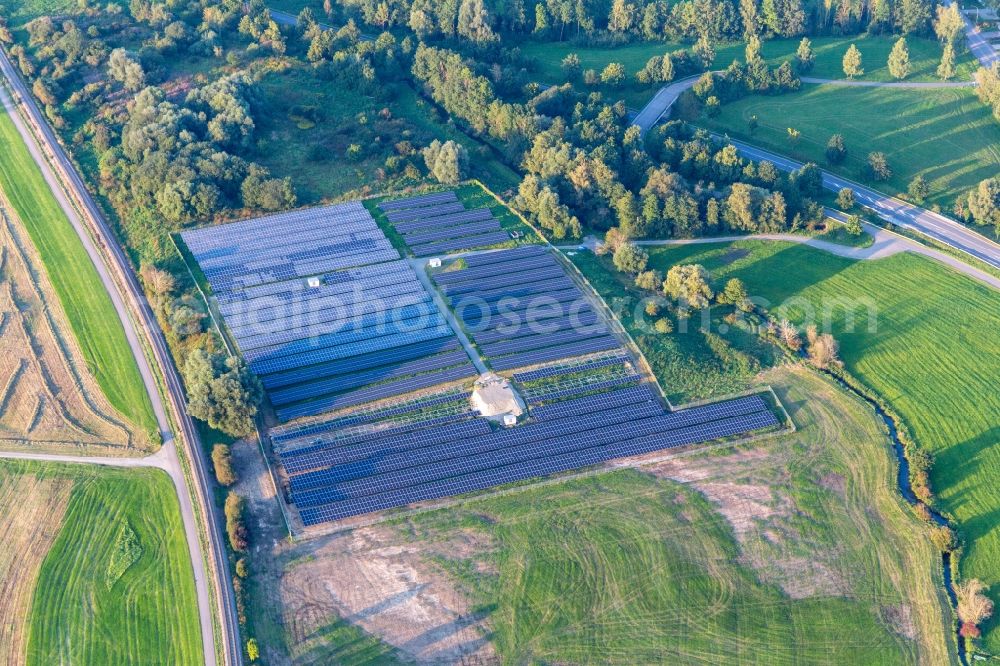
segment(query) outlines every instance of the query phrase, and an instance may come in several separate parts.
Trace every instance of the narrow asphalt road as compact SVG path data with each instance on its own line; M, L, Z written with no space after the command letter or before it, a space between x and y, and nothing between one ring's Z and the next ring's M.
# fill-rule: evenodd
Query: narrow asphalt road
M969 48L983 67L989 68L995 63L1000 61L1000 55L979 30L971 19L964 13L960 13L965 24L965 31ZM944 4L949 7L954 0L945 0Z
M69 219L96 269L116 309L152 404L163 443L161 449L146 464L161 468L169 474L176 488L191 561L197 597L205 663L212 666L219 663L216 647L213 609L198 525L192 499L179 457L166 408L161 398L155 375L123 297L100 249L63 188L64 183L85 206L96 226L101 247L115 263L145 333L150 341L160 370L163 374L175 413L181 422L187 444L198 442L194 425L185 411L184 395L161 333L124 254L75 170L4 52L0 49L0 71L20 100L34 127L43 136L45 148L62 173L61 180L46 158L32 128L28 127L4 86L0 86L0 100L36 162L53 194ZM197 482L199 501L211 525L208 536L215 568L222 579L216 586L226 610L219 619L224 628L225 662L231 664L242 663L242 647L235 619L235 608L228 582L228 564L208 482L207 471L201 452L187 450ZM118 459L100 464L118 464Z
M852 190L858 203L874 211L879 217L900 227L914 231L953 247L994 267L1000 268L1000 245L959 223L944 216L903 201L842 177L822 171L823 187L833 191L847 188ZM792 171L801 168L802 163L736 140L730 140L741 154L752 159L770 161L781 170Z

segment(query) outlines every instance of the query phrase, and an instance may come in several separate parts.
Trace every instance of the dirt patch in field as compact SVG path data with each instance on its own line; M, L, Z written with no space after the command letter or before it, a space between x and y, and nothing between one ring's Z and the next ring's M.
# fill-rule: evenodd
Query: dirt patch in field
M121 416L108 402L87 368L61 307L31 242L0 195L0 447L36 450L54 450L84 446L99 449L105 453L126 453L133 449L146 450L149 444L143 436L134 434Z
M65 479L39 479L31 475L9 475L0 468L0 665L19 666L25 663L27 634L30 623L30 608L41 565L59 531L69 499L72 481Z
M677 458L664 461L648 468L655 475L688 484L703 494L727 521L741 547L740 562L754 569L763 581L778 585L789 596L797 599L818 596L841 596L849 593L848 577L840 572L839 555L835 550L815 547L805 539L795 525L795 518L801 515L792 498L782 490L783 458L772 449L761 447L738 451L729 455L698 458ZM818 482L824 488L842 495L844 479L831 475ZM767 479L763 483L747 479Z
M318 631L339 618L381 639L418 663L437 664L470 663L495 663L496 657L488 638L489 632L484 619L473 612L468 600L433 562L439 556L478 552L485 546L477 536L460 534L446 543L423 540L409 544L399 532L390 528L361 528L304 544L298 560L287 567L280 581L280 590L286 625L295 644L305 644Z

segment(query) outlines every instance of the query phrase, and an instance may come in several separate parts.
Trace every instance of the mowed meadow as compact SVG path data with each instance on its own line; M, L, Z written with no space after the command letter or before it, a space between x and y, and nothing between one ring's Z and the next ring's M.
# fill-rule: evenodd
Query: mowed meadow
M135 469L121 470L90 466L0 460L0 488L23 489L20 498L0 491L0 535L23 533L20 542L36 546L17 555L33 565L19 564L20 583L34 589L21 589L18 615L12 625L19 649L6 655L6 663L45 666L53 664L203 664L202 646L192 570L176 496L168 476L157 470ZM4 573L5 549L12 544L6 540L0 546L0 573ZM31 526L20 525L18 516L36 516Z
M890 403L903 418L918 443L936 457L932 475L937 508L955 519L965 544L960 567L961 577L978 577L991 587L991 596L1000 602L1000 445L1000 392L996 391L1000 368L1000 338L997 334L1000 294L931 260L905 253L874 261L852 261L801 245L751 240L732 243L658 248L651 252L651 265L664 270L677 263L701 263L719 285L732 276L744 280L752 297L762 297L774 307L787 302L786 316L796 324L827 314L832 334L838 339L845 367ZM985 645L992 653L1000 650L1000 622L995 618L986 626ZM874 330L869 330L869 313L874 316Z

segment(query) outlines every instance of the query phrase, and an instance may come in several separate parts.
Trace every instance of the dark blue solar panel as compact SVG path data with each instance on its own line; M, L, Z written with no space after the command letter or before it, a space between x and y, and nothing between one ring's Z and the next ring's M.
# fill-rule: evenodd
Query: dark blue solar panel
M560 277L543 281L516 285L508 287L498 287L460 295L450 299L452 304L459 304L465 301L469 302L474 301L492 303L506 297L516 297L555 292L575 288L574 282L564 275Z
M440 355L429 356L397 364L388 365L363 372L359 372L302 384L271 392L270 397L272 404L279 407L310 398L388 380L409 376L417 373L443 369L449 366L468 363L469 359L464 350L456 350Z
M464 205L460 202L452 202L417 208L411 208L395 211L386 212L386 217L391 223L404 222L413 220L424 219L442 215L460 212L464 210Z
M532 395L529 400L531 404L535 405L576 396L584 393L622 386L640 382L641 378L637 375L633 374L612 378L580 385L572 388L553 391L547 393Z
M364 424L377 423L384 420L422 410L462 402L468 404L469 393L450 391L442 394L438 394L377 409L365 409L332 418L305 424L297 424L275 427L268 432L274 443L291 441L304 438L321 439L338 430Z
M251 363L251 368L258 375L269 374L349 357L435 339L454 336L452 330L445 325L397 335L374 338L346 345L319 348L306 352Z
M261 376L261 381L266 389L271 390L325 377L331 377L349 373L361 372L398 362L421 358L431 355L461 348L457 338L450 338L440 338L415 344L387 349L303 368Z
M339 468L350 465L353 470L375 458L411 451L416 447L433 447L440 444L475 440L491 433L491 428L484 419L466 419L460 422L440 424L430 421L419 423L419 427L397 428L381 437L364 439L352 442L327 444L305 454L287 459L286 469L293 475L290 480L301 478L301 474L309 474L308 478L315 478L313 471L328 472L333 464ZM282 456L283 464L287 457Z
M455 308L456 313L467 326L485 329L500 323L505 315L519 315L539 317L549 313L561 315L581 311L584 306L589 306L589 302L585 301L579 290L574 287L563 291L533 295L529 297L502 299L489 305L478 304L474 301L460 302L461 307Z
M466 210L458 213L442 215L425 219L397 223L393 225L397 231L404 235L427 230L471 222L493 219L493 215L489 208Z
M478 267L454 270L445 270L434 274L433 278L445 293L453 292L462 287L475 287L480 281L499 276L511 274L510 265L501 262ZM519 260L514 265L519 273L526 271L534 271L549 268L556 265L554 259L548 254Z
M300 514L305 524L313 524L426 500L488 488L492 486L592 465L620 457L637 455L756 430L777 425L776 419L769 411L666 432L657 432L641 437L630 435L612 442L580 448L583 438L571 438L566 444L574 448L570 450L460 475L442 478L391 490L373 489L373 494L345 499L338 498L335 490L329 490L329 502L323 506L301 508Z
M500 230L500 223L494 219L480 222L462 224L439 229L406 235L404 239L408 245L419 245L440 240L470 236Z
M470 411L462 414L452 415L392 426L378 431L361 432L342 439L326 439L310 445L281 453L281 461L290 475L300 475L328 468L332 465L341 465L365 460L375 454L388 455L394 452L407 450L415 445L432 446L440 443L468 439L489 434L492 430L485 420L472 418Z
M437 192L424 195L420 195L388 200L379 203L378 207L384 211L396 210L407 208L427 206L434 204L450 202L457 199L455 192L449 190L447 191Z
M491 252L486 252L465 257L466 268L474 268L499 262L508 262L529 257L535 257L544 254L550 254L545 246L539 245L526 245L521 247Z
M602 324L579 330L574 328L552 333L537 335L532 335L487 345L481 345L480 348L484 355L490 358L511 354L527 352L531 350L567 345L607 334L608 330Z
M505 272L495 276L477 279L469 282L440 286L441 291L446 295L452 298L465 294L495 289L501 287L542 282L566 276L561 266L551 265L539 268L529 269L519 265L508 268Z
M521 382L529 382L545 378L622 364L633 361L627 354L623 354L594 360L590 360L580 363L543 368L513 375L514 380Z
M410 247L415 256L426 256L461 250L471 249L495 245L507 242L511 240L509 233L501 231L474 235L463 238L432 243Z
M580 414L590 413L601 410L609 410L644 401L652 401L660 404L650 385L640 385L582 397L530 408L529 412L533 418L540 420L556 420Z
M497 371L513 369L580 355L618 348L620 344L614 336L608 336L588 339L580 342L544 349L530 351L525 353L490 359L489 363L492 368Z
M410 319L385 322L384 316L372 321L364 322L365 326L361 328L350 327L337 332L319 335L272 346L242 350L244 358L250 363L261 362L309 351L318 347L348 348L348 354L356 346L360 349L362 343L381 338L392 338L396 336L416 335L426 330L449 330L445 321L438 311L429 313L419 312ZM371 351L381 345L369 345Z
M505 341L540 335L549 335L571 329L581 329L593 332L603 321L593 310L587 310L574 317L565 316L551 319L525 321L517 320L508 325L493 330L474 333L474 339L477 344L484 346L496 342Z
M330 411L407 393L421 389L474 376L477 374L471 363L425 374L413 376L349 392L323 398L306 403L302 403L286 408L276 410L278 419L284 421L299 417L319 414L326 411Z
M454 437L436 442L416 439L412 448L388 450L378 448L372 456L346 464L337 463L331 468L318 470L290 478L290 486L293 492L322 488L329 485L366 477L376 477L375 483L388 482L388 477L380 476L394 471L405 471L424 465L460 459L452 464L468 466L474 459L489 466L497 451L517 452L517 448L552 438L595 429L600 429L631 420L640 420L662 414L662 407L655 403L643 403L629 408L589 415L571 422L534 424L474 437ZM308 505L310 500L300 495L296 499L303 506ZM348 487L337 485L338 492L348 492ZM471 471L467 466L463 471Z

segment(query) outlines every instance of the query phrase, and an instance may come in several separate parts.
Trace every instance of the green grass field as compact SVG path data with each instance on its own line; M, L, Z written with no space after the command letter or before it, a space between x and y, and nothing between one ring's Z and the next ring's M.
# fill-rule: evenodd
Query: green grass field
M121 470L92 466L48 464L18 461L0 461L0 484L16 475L69 479L73 486L59 533L42 564L30 609L27 663L45 666L56 663L106 664L204 664L192 569L174 488L167 476L158 470L133 469ZM109 589L107 572L123 523L135 532L141 552Z
M127 342L122 324L94 266L69 221L58 204L10 118L0 108L0 184L33 240L79 344L89 369L113 406L155 441L156 424L150 400Z
M995 387L1000 371L1000 338L996 334L1000 294L927 259L905 253L873 262L856 262L806 247L774 242L745 241L724 245L698 245L658 248L651 255L651 264L664 268L677 263L701 262L719 282L734 276L744 280L751 295L765 298L775 307L789 299L798 299L799 305L787 308L787 317L801 323L809 306L822 321L826 311L847 368L890 403L902 415L918 443L936 456L931 483L938 497L938 507L955 518L966 543L960 569L963 576L979 578L991 586L994 599L1000 600L1000 532L996 518L1000 510L1000 394ZM985 645L994 653L1000 651L1000 622L995 618L989 626ZM868 331L868 306L875 314L876 330ZM848 330L848 311L855 316L854 331ZM732 260L736 251L744 255Z
M716 453L689 458L657 476L641 470L624 470L480 500L408 519L399 526L400 539L423 543L488 543L492 547L470 555L466 547L437 561L476 603L474 610L487 616L501 663L771 663L943 663L948 662L944 598L936 557L917 522L894 492L888 441L871 412L829 383L804 370L782 370L767 377L791 407L800 432L751 446L753 454ZM904 605L913 616L915 639L903 638L887 618ZM738 537L726 515L748 519ZM703 482L677 483L663 475L698 478ZM761 505L748 500L762 488ZM796 579L805 585L788 593Z
M905 193L910 180L920 173L932 187L928 204L937 204L949 213L955 199L982 180L1000 173L1000 126L971 89L906 90L879 88L848 88L829 85L805 85L800 92L774 97L748 97L723 106L721 114L714 119L700 118L699 124L803 161L814 161L826 168L858 180L869 151L883 151L894 173L890 181L872 184L878 189L893 194ZM843 165L831 168L825 161L824 150L829 137L835 133L843 134L849 157ZM801 132L800 142L794 146L786 140L789 126ZM748 134L747 120L755 114L760 125L753 135Z

